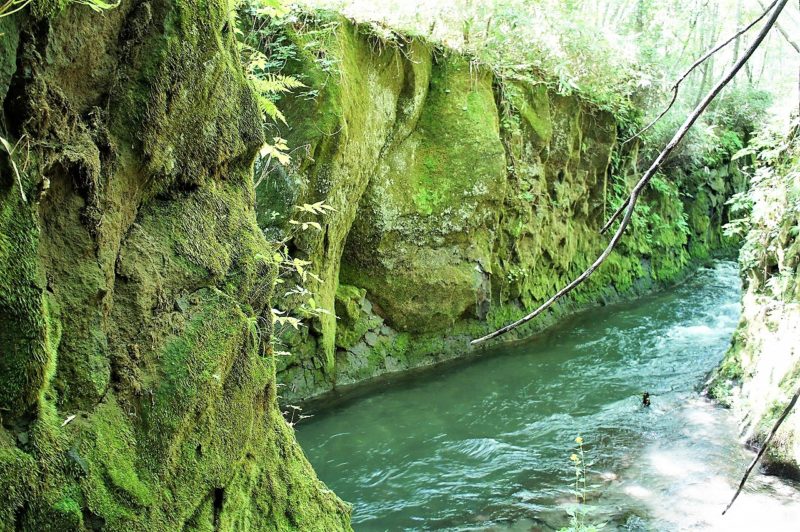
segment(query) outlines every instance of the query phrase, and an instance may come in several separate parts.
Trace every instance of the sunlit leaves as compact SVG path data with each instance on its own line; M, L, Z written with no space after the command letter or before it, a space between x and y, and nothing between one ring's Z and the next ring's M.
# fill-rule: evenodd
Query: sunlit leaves
M246 33L237 28L237 35L240 51L245 65L245 69L255 94L262 120L266 123L270 121L286 123L286 118L276 104L280 95L304 86L302 82L294 77L281 74L277 71L280 67L262 50L264 43L256 29ZM243 10L256 20L268 21L285 16L290 11L284 0L249 0ZM270 161L275 160L284 166L292 162L288 153L289 147L282 138L275 137L272 143L265 143L260 150L260 156Z
M253 0L251 3L257 15L263 17L270 17L272 18L285 16L289 10L287 3L283 0Z
M88 7L97 12L100 12L117 7L119 5L119 1L112 3L105 2L102 0L72 0L72 2L77 4L84 5Z
M288 153L288 146L285 140L279 137L275 137L272 143L264 143L261 148L259 154L262 158L266 157L275 159L282 164L286 165L290 163L290 157Z
M273 308L272 307L271 312L273 323L280 325L288 325L297 330L301 324L301 320L297 318L290 316L284 311Z
M28 201L27 200L22 184L20 172L16 163L14 159L14 155L15 147L12 147L8 141L4 138L0 136L0 143L8 154L11 166L20 190L21 197L24 202Z
M300 226L304 230L311 228L313 228L319 231L322 231L322 226L318 222L310 221L306 222L302 222L295 220L289 220L289 223L293 225Z
M326 204L322 201L311 204L305 203L301 205L295 205L293 209L309 213L313 215L325 214L326 212L336 211L336 209Z
M7 16L11 15L23 9L32 2L29 0L8 0L0 4L0 17Z

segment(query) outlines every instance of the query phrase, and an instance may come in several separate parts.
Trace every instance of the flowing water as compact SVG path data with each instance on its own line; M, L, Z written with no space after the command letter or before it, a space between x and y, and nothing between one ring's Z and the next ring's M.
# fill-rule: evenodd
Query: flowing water
M568 524L567 510L575 507L575 471L570 460L578 434L584 439L587 473L585 520L613 530L760 530L793 529L800 521L800 499L797 491L786 483L760 474L752 476L745 492L726 516L720 516L752 454L742 448L732 415L701 397L700 388L725 351L738 320L740 288L734 263L719 263L676 288L632 303L602 308L576 316L530 341L461 365L375 387L370 392L319 414L297 426L297 436L322 481L352 505L355 530L552 530ZM652 407L641 408L641 393L650 391Z

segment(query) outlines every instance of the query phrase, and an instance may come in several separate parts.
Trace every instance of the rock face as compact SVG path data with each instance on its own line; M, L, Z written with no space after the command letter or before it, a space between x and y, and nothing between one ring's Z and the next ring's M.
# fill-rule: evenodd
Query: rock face
M743 299L743 313L731 348L712 381L709 391L717 399L733 407L741 422L742 430L747 441L760 446L800 384L800 239L800 143L795 139L786 149L757 171L757 179L748 195L753 204L749 220L750 227L740 254L740 264L746 289ZM800 412L796 406L776 434L764 458L766 468L772 472L800 478Z
M280 103L289 125L282 133L294 150L292 166L275 168L256 192L259 224L276 237L290 236L291 205L323 201L337 210L321 219L323 230L294 232L291 250L311 262L322 283L311 286L317 305L337 312L312 322L310 329L285 338L291 355L278 360L278 376L288 386L280 392L285 400L300 399L384 373L428 365L469 353L467 340L525 314L585 268L607 243L597 231L636 177L636 147L622 149L618 143L615 117L576 96L559 96L542 78L500 79L467 58L418 39L376 33L367 26L321 17L286 30L297 51L286 68L308 86ZM633 231L590 281L549 315L517 332L516 338L529 335L569 311L637 293L681 277L693 259L703 260L723 245L719 227L726 219L724 201L743 180L735 169L726 165L696 174L679 168L649 191Z
M16 147L13 158L21 174L17 177L5 152L0 166L0 530L349 530L349 509L318 481L277 408L274 360L269 345L269 302L275 267L253 209L252 163L262 138L260 118L239 60L227 1L157 0L127 2L102 15L80 6L57 13L39 1L23 14L0 19L0 96L3 101L3 137Z

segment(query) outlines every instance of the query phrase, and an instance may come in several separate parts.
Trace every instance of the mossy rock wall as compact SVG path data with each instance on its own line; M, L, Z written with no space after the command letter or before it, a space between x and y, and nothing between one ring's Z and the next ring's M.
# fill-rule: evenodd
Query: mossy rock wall
M285 336L289 355L278 360L283 400L293 401L389 372L406 370L469 354L468 340L523 315L581 272L603 249L607 240L597 232L613 209L614 187L625 191L636 181L637 143L619 146L616 118L577 96L560 96L544 81L501 80L466 57L419 39L405 37L326 15L286 28L298 52L286 68L308 86L279 102L289 125L282 133L294 151L292 165L275 168L257 191L259 223L274 238L292 236L292 251L311 262L322 283L309 283L318 304L339 314L311 320L308 329ZM577 309L630 296L679 279L686 274L693 258L704 260L724 245L720 228L726 217L724 203L740 180L734 167L713 169L721 186L709 185L707 176L681 171L660 190L648 190L643 203L654 223L640 223L589 281L546 316L508 338L523 338ZM337 210L318 219L324 230L291 231L292 205L321 201Z
M753 203L749 221L750 226L740 253L739 261L746 290L742 302L742 316L731 347L709 386L709 392L717 400L732 407L740 420L745 439L756 447L760 447L800 384L800 238L800 143L796 138L781 155L759 171L759 178L748 194ZM765 467L773 473L800 478L800 413L796 406L778 430L763 459Z
M149 531L202 530L349 530L349 509L317 480L277 407L274 358L269 347L269 300L276 267L255 217L252 163L262 140L261 120L239 60L230 17L232 6L224 1L156 0L148 2L126 2L102 15L79 5L38 20L26 12L2 20L0 87L4 115L2 136L18 146L13 158L22 172L18 181L4 152L0 165L0 530L53 531L92 530Z

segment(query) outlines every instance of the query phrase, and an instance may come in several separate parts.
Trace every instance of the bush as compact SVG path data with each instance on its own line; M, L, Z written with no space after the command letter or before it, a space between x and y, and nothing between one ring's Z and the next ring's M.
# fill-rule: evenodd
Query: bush
M734 87L721 94L714 103L709 118L710 123L738 133L747 138L764 123L764 118L773 102L771 93L748 86Z

